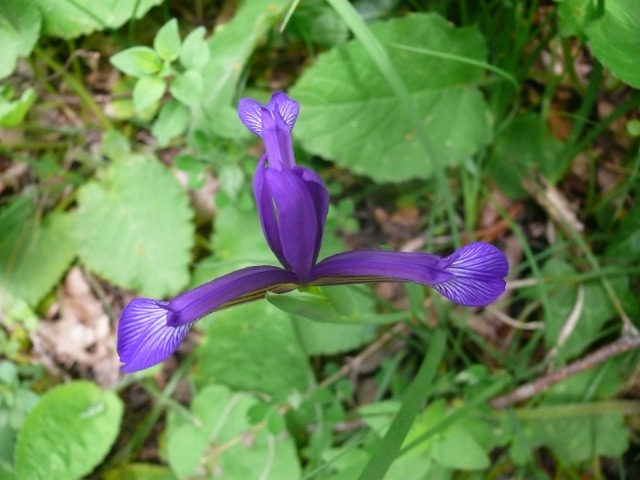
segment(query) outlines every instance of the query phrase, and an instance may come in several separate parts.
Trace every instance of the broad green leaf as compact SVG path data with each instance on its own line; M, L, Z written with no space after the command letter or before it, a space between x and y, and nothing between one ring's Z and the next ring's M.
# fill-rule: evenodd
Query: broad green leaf
M496 139L493 150L486 168L488 174L498 185L504 193L513 198L518 198L526 196L528 192L522 187L522 182L530 177L530 171L536 171L552 182L559 180L564 168L556 159L562 148L562 143L548 132L544 119L540 115L532 114L526 114L515 119Z
M154 76L144 76L139 78L134 88L133 97L134 108L139 112L146 109L161 99L165 91L166 87L164 80Z
M619 261L632 262L636 262L640 260L640 203L637 202L625 215L619 226L613 235L609 237L606 249L606 256Z
M218 472L224 472L224 477L232 479L296 480L300 478L300 469L293 441L287 434L273 435L265 428L252 429L249 419L249 411L259 402L247 393L233 393L226 387L218 385L209 385L199 392L194 399L191 408L192 416L188 417L173 411L169 413L165 445L170 466L180 478L196 476L209 479L219 478Z
M161 4L163 0L103 0L99 1L89 0L34 0L41 10L43 17L43 34L68 39L91 33L97 30L102 30L108 28L117 29L132 18L140 18L154 6Z
M169 62L177 59L180 54L181 48L181 42L177 20L174 18L167 22L157 33L154 39L154 49L162 59Z
M22 299L32 306L38 303L53 287L58 281L71 262L76 252L76 248L71 235L72 220L69 214L57 213L50 214L43 218L39 215L34 199L24 196L0 210L0 282L0 311L17 299Z
M316 43L325 47L330 47L346 41L349 36L349 31L347 26L337 14L334 9L323 0L308 0L299 4L287 25L287 31L292 33L300 38L308 44Z
M187 70L187 71L177 76L172 82L170 86L170 92L174 98L188 106L197 106L202 100L202 95L204 86L202 74L198 71L194 70Z
M20 125L28 112L36 100L36 92L31 88L24 91L20 98L12 101L0 95L0 127L14 127Z
M480 444L470 435L464 430L464 426L461 421L460 424L448 429L442 434L437 436L434 440L430 455L435 461L446 467L458 470L477 470L487 468L490 464L490 460L487 454Z
M198 27L191 32L185 38L180 51L179 60L182 65L186 69L191 69L198 70L208 63L210 58L209 45L207 41L204 38L206 31L204 27Z
M154 123L151 130L152 134L158 139L159 146L163 147L167 146L172 139L184 134L189 124L189 113L187 108L181 103L175 100L171 100L162 105L157 118Z
M315 65L307 69L289 94L301 104L300 116L293 133L309 151L334 161L341 166L380 181L394 181L430 177L434 170L434 161L447 165L457 165L487 143L491 137L489 112L477 85L483 78L483 68L441 55L454 55L482 63L486 56L485 41L475 27L455 28L439 15L409 15L408 17L371 24L371 30L387 50L395 68L404 81L418 111L428 127L435 158L426 158L422 147L417 140L409 115L400 108L396 97L360 43L354 40L320 55ZM434 51L436 55L409 51L398 46Z
M0 44L2 48L2 54L0 58L0 79L7 77L14 71L17 59L30 54L38 39L41 26L41 14L33 0L1 0L0 5Z
M277 401L283 401L292 394L306 391L310 386L312 374L304 353L296 336L290 317L263 300L249 304L243 305L215 313L204 323L205 337L195 352L200 363L195 375L196 383L201 386L216 383L227 385L235 390L257 391L272 397Z
M639 64L640 40L640 2L636 0L615 0L604 2L605 12L603 16L589 24L586 31L593 53L613 74L628 84L636 88L640 88L640 68Z
M116 284L150 296L159 297L174 294L186 285L189 275L190 250L193 242L192 212L186 195L171 172L153 158L140 155L131 155L112 164L104 173L104 178L88 183L80 190L76 229L82 262L90 269Z
M209 41L210 60L202 69L205 89L202 101L203 113L198 119L197 130L211 137L218 135L229 138L248 136L247 130L238 119L235 103L236 89L245 65L255 48L274 24L287 11L291 2L287 0L252 0L241 3L233 18L228 22L218 27Z
M557 13L559 19L558 24L561 35L566 36L574 35L584 38L584 32L589 22L597 16L597 4L592 0L555 0L558 2Z
M152 48L140 46L130 48L113 55L110 59L111 64L126 74L136 77L150 76L156 74L162 70L162 61L156 52Z
M16 450L16 468L18 480L71 480L79 478L91 472L105 457L117 436L123 411L122 402L114 392L104 390L89 381L75 381L55 388L47 392L28 416L19 434Z

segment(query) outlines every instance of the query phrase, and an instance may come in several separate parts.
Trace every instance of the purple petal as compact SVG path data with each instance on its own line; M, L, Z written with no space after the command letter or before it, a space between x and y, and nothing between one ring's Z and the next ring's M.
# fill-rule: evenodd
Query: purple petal
M395 252L379 250L361 250L336 254L325 259L313 267L310 276L310 285L330 285L352 283L364 283L386 281L393 281L412 282L430 285L446 281L452 278L451 274L445 271L446 263L439 257L435 255L417 253Z
M148 368L166 359L175 351L190 329L192 323L173 327L166 325L168 312L166 302L143 298L138 298L129 303L123 311L118 324L118 333L117 350L120 357L120 361L125 364L120 368L124 372L132 372Z
M310 285L328 285L385 281L405 281L428 285L456 303L469 306L482 306L493 302L505 289L504 277L508 274L508 263L504 254L494 246L479 242L462 247L445 259L429 254L380 251L357 251L341 253L327 258L312 268L309 281Z
M278 110L272 111L266 108L261 108L262 134L262 138L264 143L268 161L270 166L278 170L283 169L292 169L295 165L291 132Z
M262 105L254 99L244 98L239 101L238 108L238 114L243 124L256 135L260 137L262 136L262 126L261 111Z
M282 92L275 92L272 96L267 106L268 109L272 111L278 111L286 124L291 131L299 113L299 104Z
M206 315L212 312L236 305L253 301L264 297L267 292L282 293L290 291L297 288L298 280L295 274L278 267L268 266L256 266L238 270L220 277L176 297L167 304L165 308L169 311L166 321L167 325L174 326L189 325Z
M266 159L266 155L261 158L254 175L253 186L254 195L258 211L258 214L263 232L268 245L283 266L289 269L291 268L284 256L280 240L276 215L270 190L265 183Z
M319 221L316 216L316 208L313 195L310 190L308 184L298 173L291 170L275 170L268 167L264 173L265 177L264 183L271 196L272 208L276 211L272 214L277 218L278 233L286 263L298 276L299 282L304 283L314 262L317 254L316 245L321 241L317 238L322 234L318 230ZM266 210L268 206L263 204L262 210Z
M311 196L315 211L317 225L316 238L314 248L313 262L316 262L320 250L325 224L329 206L329 194L320 176L314 171L305 167L296 167L292 170L302 178L306 185Z
M487 243L477 242L460 248L443 260L447 264L446 271L452 274L452 278L444 282L431 286L443 295L457 303L469 306L484 306L496 300L505 291L505 283L504 279L508 274L509 265L505 255L496 247Z

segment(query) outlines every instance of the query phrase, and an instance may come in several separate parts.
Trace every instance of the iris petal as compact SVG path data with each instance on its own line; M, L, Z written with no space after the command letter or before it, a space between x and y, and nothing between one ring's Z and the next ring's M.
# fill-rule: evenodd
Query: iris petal
M315 212L316 222L317 227L316 234L314 245L313 263L317 260L320 249L329 206L329 194L320 176L314 171L305 167L300 167L296 166L292 171L300 176L305 183L308 191L311 196Z
M258 211L259 218L264 235L268 245L280 262L286 268L291 268L284 255L278 229L278 225L273 201L269 187L265 184L266 160L266 156L263 156L259 163L254 175L253 186L254 195Z
M505 283L504 278L508 273L508 262L505 255L496 247L487 243L477 242L462 247L443 260L447 264L446 271L452 274L452 279L431 286L451 300L462 305L473 306L484 306L496 300L505 291Z
M278 111L291 132L299 112L299 104L290 98L283 92L275 92L272 96L266 107L272 111Z
M276 293L284 293L297 288L298 280L294 273L278 267L268 266L257 266L244 268L219 277L194 289L188 291L176 297L165 306L169 312L167 316L167 325L174 326L187 325L191 324L209 313L236 305L249 302L263 298L268 291Z
M295 172L291 170L274 170L268 167L265 173L265 182L271 193L278 225L279 235L283 253L288 265L298 276L299 282L304 283L315 260L315 250L319 235L318 228L319 223L316 217L316 210L312 195L306 182Z
M192 323L187 324L176 327L171 327L166 324L168 312L166 302L143 298L138 298L129 303L122 313L118 325L118 338L117 349L121 360L125 364L120 368L124 372L132 372L148 368L162 361L168 357L175 351L190 329Z
M238 114L243 124L257 136L262 137L262 128L261 111L262 105L254 99L244 98L239 101L238 108Z
M453 276L445 270L446 264L439 256L429 254L385 251L381 250L359 250L337 254L323 260L313 267L310 277L310 285L330 285L352 283L364 283L384 281L405 281L429 285L447 281Z

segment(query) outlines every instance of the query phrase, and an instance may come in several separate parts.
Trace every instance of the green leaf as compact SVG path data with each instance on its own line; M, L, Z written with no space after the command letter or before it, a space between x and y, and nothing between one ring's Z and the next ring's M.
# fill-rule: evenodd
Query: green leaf
M39 6L43 16L43 34L68 39L73 38L107 28L117 29L132 18L141 18L154 6L161 4L163 0L138 0L134 2L127 0L102 0L98 2L93 0L33 0Z
M247 393L232 393L228 388L218 385L208 385L195 396L191 408L192 418L170 411L168 418L166 436L166 450L170 466L181 479L204 475L206 479L219 476L214 472L224 472L225 477L231 479L259 479L296 480L300 478L301 473L293 441L287 434L275 436L263 428L255 430L249 422L249 411L259 402ZM225 444L225 448L218 448Z
M185 69L193 69L198 70L208 63L210 58L209 45L207 41L204 38L206 31L204 27L199 27L194 30L185 38L180 51L179 60Z
M640 5L637 0L617 0L604 2L605 14L598 19L590 23L586 29L592 50L596 57L616 76L626 83L636 88L640 88L640 67L638 61L638 53L640 49Z
M76 226L81 259L87 267L118 285L137 290L144 294L157 297L174 294L186 285L189 277L190 250L193 243L192 213L186 195L171 172L153 158L139 155L132 155L110 165L102 180L90 182L80 190Z
M304 353L298 341L289 316L263 301L259 301L215 313L206 327L205 339L196 350L199 366L195 378L198 385L203 386L214 383L227 385L235 390L257 391L272 397L277 401L282 401L296 392L303 392L308 389L312 374Z
M168 467L158 465L143 463L133 463L131 464L126 464L108 471L104 475L104 480L177 480L176 477Z
M154 39L154 49L163 60L171 62L177 59L181 51L181 41L177 21L174 17L164 25L157 33Z
M0 127L14 127L20 125L28 112L36 100L36 92L31 88L27 88L23 93L19 99L14 101L10 101L4 97L0 95Z
M133 101L135 110L138 112L145 110L156 102L161 99L165 91L166 86L163 79L153 76L142 76L136 83L133 93Z
M398 181L413 178L429 178L434 171L434 162L441 162L445 165L457 165L487 143L490 138L489 111L476 84L483 79L483 69L456 59L442 57L448 55L463 57L475 62L483 62L486 56L485 41L475 27L455 28L439 15L432 14L408 16L371 25L371 30L388 51L395 69L403 79L418 111L428 126L435 158L425 158L424 150L415 137L411 118L398 104L396 96L360 43L354 40L320 55L316 64L307 69L290 93L302 106L295 133L308 151L332 160L342 166L380 181ZM435 51L433 56L394 47L394 45Z
M17 59L30 54L38 39L41 26L41 13L32 0L1 0L0 5L0 45L2 45L2 54L0 58L0 79L8 76L14 71Z
M456 425L434 439L432 448L430 454L433 459L442 465L451 468L461 470L477 470L486 468L491 464L488 455L477 441L465 431L463 426Z
M42 219L38 213L34 199L24 195L0 211L0 283L0 310L4 310L5 304L17 299L22 299L32 306L36 304L53 288L70 264L76 252L75 245L71 236L71 215L61 213L53 213Z
M202 101L203 85L203 78L201 72L194 70L188 70L175 78L170 85L170 92L174 98L188 106L196 106Z
M159 72L162 68L162 61L156 52L152 48L140 46L130 48L116 54L110 58L111 64L126 74L136 77L140 77L153 75Z
M512 198L520 198L528 195L522 184L523 180L529 178L531 170L539 173L552 182L556 182L563 172L563 166L556 160L563 147L562 143L548 132L544 119L538 114L525 114L513 120L495 141L493 151L486 168L487 172L505 194Z
M315 43L325 47L330 47L346 41L349 36L349 31L346 25L331 7L323 0L308 0L299 4L287 25L287 32L290 32L302 39L308 44Z
M189 124L190 117L187 108L181 103L174 100L170 100L161 107L159 114L151 129L152 134L158 139L158 143L160 147L164 147L168 145L171 140L184 134Z
M85 381L75 381L55 388L47 392L28 416L19 434L16 450L16 468L18 480L69 480L79 478L91 472L107 454L118 433L123 410L122 402L114 392L104 391L95 384Z

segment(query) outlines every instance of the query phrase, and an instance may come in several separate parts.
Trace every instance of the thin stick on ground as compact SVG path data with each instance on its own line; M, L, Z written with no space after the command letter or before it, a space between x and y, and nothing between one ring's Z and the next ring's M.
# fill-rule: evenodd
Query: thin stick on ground
M605 361L628 351L640 348L640 336L625 336L606 346L599 349L583 358L572 363L556 371L542 377L532 382L522 385L510 393L494 398L490 403L495 408L504 408L528 399L548 389L552 386L576 374L586 371L599 365Z

